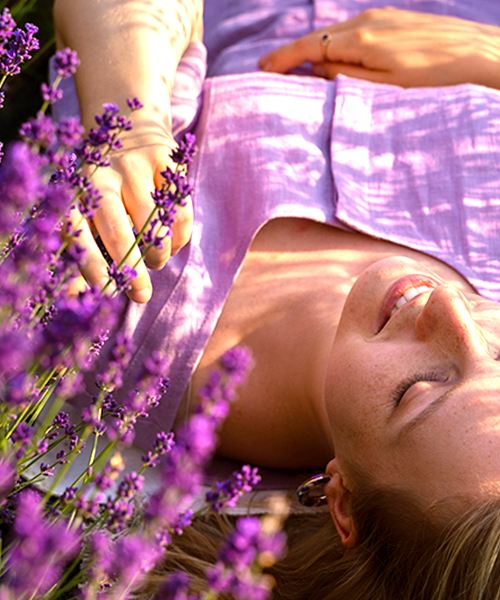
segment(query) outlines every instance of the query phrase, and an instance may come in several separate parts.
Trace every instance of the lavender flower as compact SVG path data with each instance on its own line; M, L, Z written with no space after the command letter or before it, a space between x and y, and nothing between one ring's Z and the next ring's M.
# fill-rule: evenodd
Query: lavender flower
M243 517L238 520L235 528L219 551L219 560L214 567L209 569L207 573L208 584L215 591L221 593L229 593L237 600L265 600L270 597L271 580L265 575L260 575L261 567L270 565L283 554L285 545L285 537L283 532L273 532L269 534L261 527L261 523L257 517Z
M240 472L235 471L230 478L222 482L216 482L212 491L207 492L206 497L206 501L217 514L223 507L232 507L236 506L237 501L245 492L249 492L260 482L261 478L258 474L258 468L252 468L248 465L244 465Z
M149 523L158 521L164 529L172 528L191 503L193 498L200 490L203 468L215 450L217 442L216 429L222 423L220 419L213 416L221 414L220 407L214 411L214 406L227 405L228 401L225 397L227 385L232 385L231 374L225 372L224 376L218 374L217 384L210 388L210 396L207 394L196 411L184 425L177 431L175 444L166 456L162 477L164 485L152 496L146 509L146 519ZM252 471L249 477L255 479L258 475ZM247 485L241 482L241 487Z
M66 48L56 52L54 58L54 67L56 71L57 75L64 79L70 76L75 73L78 66L79 66L80 62L75 51L72 51L68 48Z
M125 476L123 480L120 483L117 493L118 497L128 499L132 498L136 492L142 490L144 483L144 477L141 475L139 475L134 471Z
M127 99L127 104L132 111L138 110L142 108L143 108L143 104L136 98L131 98L133 99Z
M13 442L23 446L28 446L30 443L33 436L33 427L29 426L26 422L21 422L16 428L12 434L12 438Z
M66 524L61 522L51 524L44 519L39 495L31 490L20 493L14 524L15 542L7 559L7 567L4 581L15 598L29 598L35 595L41 596L59 580L64 563L75 556L79 549L77 535L73 528L68 528Z
M142 459L145 467L156 467L159 463L159 457L168 453L172 448L174 444L174 434L172 433L166 434L165 432L161 432L157 434L157 438L154 447L154 451L150 451L146 454L142 456Z
M4 45L6 41L10 38L16 26L16 22L12 17L8 8L4 8L0 16L0 57L4 52Z
M106 370L97 376L98 386L103 389L111 390L117 387L121 387L123 379L123 374L128 365L132 355L133 349L133 342L121 332L117 334L116 341L111 351L110 358Z
M197 600L197 595L188 595L190 580L188 575L182 571L178 571L169 575L160 590L159 597L163 600Z
M108 574L116 582L113 586L113 597L127 599L131 590L135 589L142 583L145 573L152 569L161 556L163 552L139 533L121 537L117 541L113 549L113 556L108 568Z
M0 219L0 235L4 235L13 231L19 223L19 217L33 205L38 198L42 190L41 175L41 160L33 154L28 146L20 141L9 145L2 163L2 167L0 171L0 196L2 200L2 219Z
M134 510L133 506L127 499L121 498L113 500L108 500L106 506L108 513L108 517L106 523L109 530L113 533L117 533L123 530L132 517Z
M38 27L28 22L25 26L25 31L17 27L9 36L7 47L3 47L3 51L0 55L0 72L7 76L17 75L20 71L20 65L32 57L30 53L39 48L39 42L35 35L38 31Z
M173 161L180 165L189 165L192 161L193 156L197 149L195 145L195 135L190 133L186 133L184 140L180 142L177 150L172 150L171 157Z
M75 117L64 117L59 122L57 126L57 134L60 142L65 146L71 149L81 143L84 130L79 118ZM74 159L77 157L73 153Z
M51 117L38 112L36 118L31 118L20 127L19 134L26 140L45 148L47 148L56 142L56 126Z
M113 280L117 291L125 291L129 289L131 280L137 277L137 272L131 267L125 264L120 268L118 268L114 260L108 268L108 273L109 277Z
M43 100L51 104L52 104L61 99L63 95L63 90L59 89L49 86L45 83L41 83L41 93Z
M63 298L58 300L55 305L56 312L49 324L44 329L41 336L43 343L39 351L39 360L45 369L51 368L55 364L69 364L85 365L90 344L89 340L98 338L103 329L107 330L113 327L117 317L117 311L120 304L120 299L107 297L94 290L88 290L80 294L78 298Z

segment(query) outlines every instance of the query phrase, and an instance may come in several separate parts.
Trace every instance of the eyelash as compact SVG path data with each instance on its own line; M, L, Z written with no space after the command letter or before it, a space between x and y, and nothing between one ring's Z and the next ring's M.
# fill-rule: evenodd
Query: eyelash
M433 372L426 372L428 373L416 374L401 382L396 388L393 393L393 401L396 406L400 404L406 392L414 385L419 382L424 381L439 381L443 379Z

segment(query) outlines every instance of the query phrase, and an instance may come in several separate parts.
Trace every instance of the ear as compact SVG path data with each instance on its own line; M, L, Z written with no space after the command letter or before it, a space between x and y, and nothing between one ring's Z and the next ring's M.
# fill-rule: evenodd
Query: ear
M345 548L355 548L359 543L359 539L357 531L351 515L351 503L352 497L351 493L345 484L345 478L338 464L337 459L335 459L329 463L328 472L332 475L331 479L325 487L325 490L331 515L338 533Z

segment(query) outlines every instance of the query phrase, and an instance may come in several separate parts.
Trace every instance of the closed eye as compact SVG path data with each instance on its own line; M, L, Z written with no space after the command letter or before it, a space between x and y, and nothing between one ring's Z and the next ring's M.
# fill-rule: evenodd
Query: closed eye
M399 383L392 393L392 400L394 405L398 406L406 393L412 386L419 382L426 381L426 382L443 381L443 374L435 371L428 372L415 374Z

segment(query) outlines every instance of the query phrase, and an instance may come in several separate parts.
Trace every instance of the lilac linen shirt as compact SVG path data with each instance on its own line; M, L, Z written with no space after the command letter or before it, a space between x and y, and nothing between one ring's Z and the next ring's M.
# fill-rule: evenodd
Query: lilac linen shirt
M302 217L393 241L439 258L463 274L482 295L500 301L500 92L479 86L465 85L442 88L405 89L339 77L334 83L309 76L307 65L291 77L258 72L257 59L265 52L311 30L353 16L374 3L363 0L324 1L290 0L212 0L206 4L206 41L209 78L200 86L188 86L192 98L203 99L195 128L199 149L190 174L194 184L194 228L191 242L161 271L152 273L154 296L146 306L129 305L123 327L134 339L136 349L124 386L132 386L144 360L155 349L169 358L171 387L160 406L137 429L137 444L149 447L157 431L170 429L192 373L198 363L254 235L268 220L279 217ZM500 3L464 0L404 1L390 3L401 8L455 15L483 22L500 24ZM194 103L190 116L197 114L198 103Z

